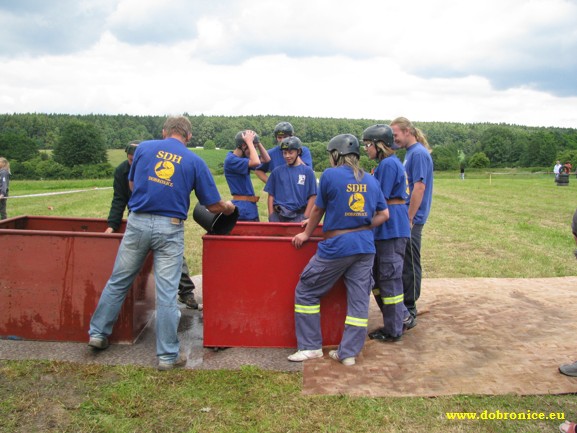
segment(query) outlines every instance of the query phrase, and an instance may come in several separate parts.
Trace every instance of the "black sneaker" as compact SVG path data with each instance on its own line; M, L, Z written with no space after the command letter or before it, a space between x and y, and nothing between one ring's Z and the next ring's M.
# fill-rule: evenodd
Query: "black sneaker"
M410 329L414 328L417 324L417 319L411 315L408 316L408 317L403 320L403 327L404 331L410 330Z
M186 305L186 308L191 309L198 309L198 304L196 301L193 293L188 293L190 294L183 295L179 295L178 297L178 301Z
M369 333L368 336L371 339L377 339L382 335L384 334L384 328L379 328Z
M402 336L392 336L383 332L376 334L375 335L373 339L377 341L384 342L396 342L400 340L401 340Z

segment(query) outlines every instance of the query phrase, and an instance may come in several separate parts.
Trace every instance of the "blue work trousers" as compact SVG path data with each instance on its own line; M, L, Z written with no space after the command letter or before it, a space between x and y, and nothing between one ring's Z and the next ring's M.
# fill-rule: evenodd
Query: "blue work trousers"
M375 254L360 254L334 259L324 259L315 254L311 259L303 271L296 288L295 299L295 319L298 350L314 350L322 348L321 320L320 315L320 300L335 284L339 278L343 277L347 292L347 314L343 336L338 349L338 355L340 359L357 356L362 349L367 334L368 314L371 288L373 287L372 268Z
M373 294L381 311L383 319L383 332L393 337L398 337L402 335L403 331L403 320L407 313L404 303L402 275L405 252L408 238L392 238L394 239L380 240L375 242L377 252L375 258L375 263L373 274L375 281L375 287L373 290Z

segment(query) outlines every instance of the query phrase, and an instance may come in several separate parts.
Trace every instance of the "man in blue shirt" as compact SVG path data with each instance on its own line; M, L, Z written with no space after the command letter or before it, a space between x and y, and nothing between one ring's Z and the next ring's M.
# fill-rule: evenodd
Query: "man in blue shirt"
M405 317L404 325L406 330L415 326L417 313L416 302L420 298L422 277L421 254L421 243L422 231L429 215L432 202L433 182L433 162L430 155L431 150L425 137L421 130L417 128L407 119L402 116L390 122L395 142L399 147L406 149L404 164L408 182L409 196L407 202L409 219L411 226L411 237L406 249L403 268L404 303L410 314Z
M117 231L121 225L123 216L131 196L132 192L129 186L129 182L128 178L135 151L139 141L132 141L126 146L125 151L127 155L127 159L118 165L114 172L113 191L113 197L107 221L108 226L104 233L113 233ZM198 309L198 305L193 293L195 286L189 274L186 258L183 257L181 276L178 289L178 301L186 305L187 308L194 309Z
M101 350L108 348L108 339L129 289L140 270L148 253L152 250L154 261L156 296L156 344L159 370L167 370L186 365L187 355L181 352L177 334L180 312L176 301L184 250L184 222L187 218L190 205L190 195L193 190L200 203L213 213L233 214L235 207L231 202L222 201L214 180L205 162L186 148L186 143L192 138L191 124L187 116L168 117L163 128L163 140L152 140L141 143L136 150L129 175L129 183L133 192L129 201L130 212L125 233L119 248L112 273L103 291L91 320L89 333L90 337L88 346Z

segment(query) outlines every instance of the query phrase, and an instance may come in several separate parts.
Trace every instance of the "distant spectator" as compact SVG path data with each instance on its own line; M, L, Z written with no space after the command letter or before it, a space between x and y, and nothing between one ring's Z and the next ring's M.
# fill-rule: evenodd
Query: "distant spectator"
M7 202L7 198L9 194L9 185L11 172L10 171L10 165L7 159L3 157L0 157L0 220L7 219L7 213L6 208Z
M555 176L555 180L557 181L559 176L560 171L562 167L562 166L559 160L557 160L553 170Z

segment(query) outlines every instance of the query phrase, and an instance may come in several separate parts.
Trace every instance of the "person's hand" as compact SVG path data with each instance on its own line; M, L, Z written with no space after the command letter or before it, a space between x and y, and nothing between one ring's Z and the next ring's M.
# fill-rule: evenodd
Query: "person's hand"
M225 210L223 213L228 216L229 215L231 215L235 210L235 205L230 201L226 201L225 204L226 209Z
M306 227L309 221L309 218L306 218L302 220L300 224L302 228Z
M304 243L309 239L305 232L303 232L298 234L293 237L292 242L293 246L297 249L301 248Z
M114 229L110 227L108 227L105 231L104 233L108 234L113 233L114 233Z
M253 143L254 138L256 135L255 131L250 130L246 130L242 135L243 138L246 144Z

